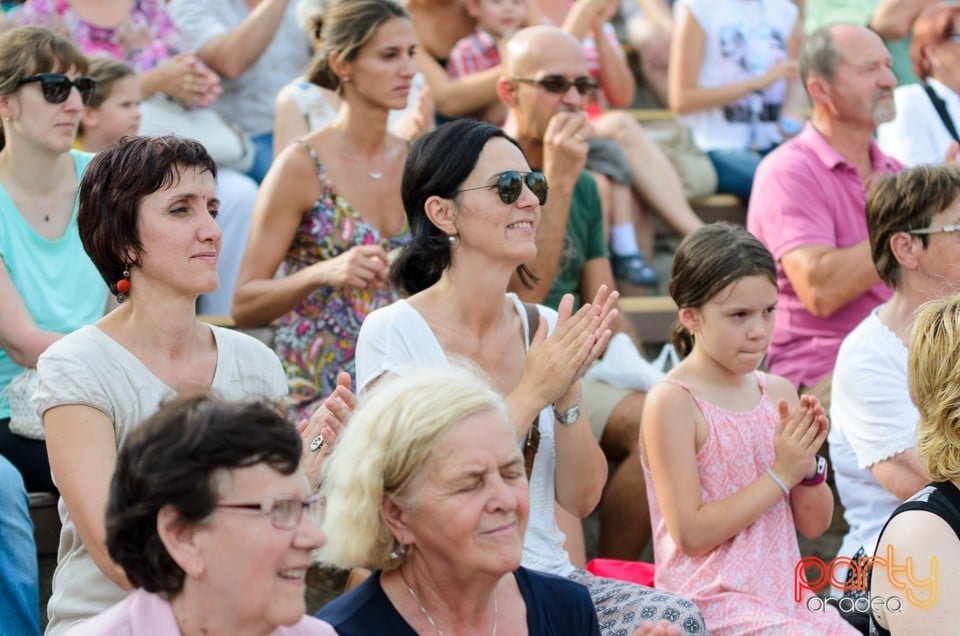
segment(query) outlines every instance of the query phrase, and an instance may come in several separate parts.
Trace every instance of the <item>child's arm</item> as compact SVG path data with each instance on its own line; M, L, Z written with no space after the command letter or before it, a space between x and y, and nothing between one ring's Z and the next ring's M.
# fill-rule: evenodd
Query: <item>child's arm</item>
M790 489L790 502L796 528L801 534L810 539L818 538L829 526L832 520L834 501L828 484L824 481L814 486L804 486L799 483ZM782 377L768 375L768 386L771 397L777 399L781 420L789 416L790 403L805 405L813 412L818 430L815 440L820 440L820 444L811 444L810 452L815 453L807 462L807 469L803 479L815 477L817 465L816 452L826 437L829 429L829 423L823 408L815 397L805 395L798 399L794 387Z
M418 48L415 57L417 68L425 77L433 95L437 111L448 118L460 117L482 109L498 99L496 90L496 86L502 72L500 65L477 74L454 81L448 77L446 69L422 49Z
M708 504L703 504L696 457L696 434L698 422L703 423L703 417L689 393L679 387L661 382L651 390L644 405L642 435L644 450L655 484L657 500L672 539L686 555L695 556L707 553L745 529L785 494L769 474L763 474L745 488L725 499ZM815 441L816 427L811 425L813 417L809 410L800 408L793 411L790 418L778 424L778 453L773 469L780 479L792 485L800 481L808 471L809 464L804 451Z

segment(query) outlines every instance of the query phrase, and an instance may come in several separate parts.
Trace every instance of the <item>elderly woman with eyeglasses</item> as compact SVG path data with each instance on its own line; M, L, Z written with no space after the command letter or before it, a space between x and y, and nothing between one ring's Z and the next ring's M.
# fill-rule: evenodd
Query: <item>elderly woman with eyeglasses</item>
M882 526L894 509L930 481L917 455L916 427L919 413L908 392L908 349L918 308L926 302L960 292L960 242L956 233L960 228L960 171L953 165L911 167L874 183L867 195L866 214L871 253L880 279L894 291L890 299L871 312L842 342L837 358L832 384L831 429L827 439L838 492L849 528L838 551L838 557L871 556Z
M137 589L118 604L67 632L73 636L147 633L161 636L208 634L333 636L331 626L305 614L303 575L312 562L312 551L322 546L323 496L313 493L306 475L300 470L301 440L276 405L262 402L229 403L203 393L182 397L164 406L132 433L119 453L107 503L107 550Z

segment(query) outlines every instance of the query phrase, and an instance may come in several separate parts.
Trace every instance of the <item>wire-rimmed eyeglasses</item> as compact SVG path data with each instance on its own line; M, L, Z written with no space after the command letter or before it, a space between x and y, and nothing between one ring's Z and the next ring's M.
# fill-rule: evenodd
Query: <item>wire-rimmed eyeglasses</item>
M952 225L945 225L938 228L927 228L912 230L908 230L907 233L915 235L927 235L945 233L951 233L960 232L960 224L954 224Z
M304 510L318 526L322 524L325 514L326 498L319 494L314 494L302 500L292 498L278 499L268 499L258 503L217 503L216 507L222 509L246 509L258 511L261 516L267 517L275 528L285 530L295 529L299 526Z

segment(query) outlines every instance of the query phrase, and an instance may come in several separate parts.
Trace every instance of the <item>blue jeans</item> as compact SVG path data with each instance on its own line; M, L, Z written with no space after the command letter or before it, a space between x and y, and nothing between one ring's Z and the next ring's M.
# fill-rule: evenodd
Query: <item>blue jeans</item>
M761 159L773 149L769 148L761 151L747 150L712 150L706 152L716 170L718 178L717 192L737 195L746 206L749 200L755 171Z
M37 554L29 511L29 501L20 472L8 461L0 455L0 634L39 636L39 596Z
M260 184L272 164L273 156L273 133L271 132L250 137L254 148L254 160L251 168L245 173Z

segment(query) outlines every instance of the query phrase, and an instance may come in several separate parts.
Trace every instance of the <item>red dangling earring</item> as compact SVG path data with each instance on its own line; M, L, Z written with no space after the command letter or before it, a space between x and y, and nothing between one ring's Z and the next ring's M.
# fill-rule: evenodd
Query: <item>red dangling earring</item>
M116 298L118 303L123 303L125 300L129 292L131 287L129 279L130 275L128 267L125 267L122 274L123 277L116 283Z

